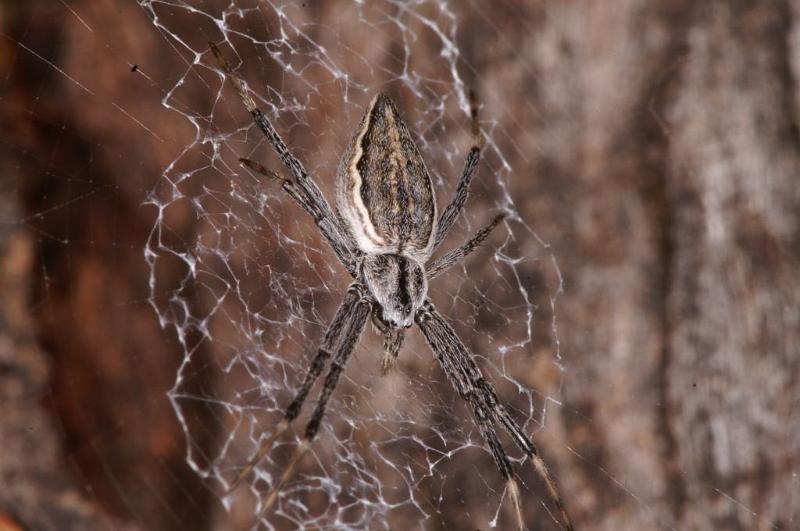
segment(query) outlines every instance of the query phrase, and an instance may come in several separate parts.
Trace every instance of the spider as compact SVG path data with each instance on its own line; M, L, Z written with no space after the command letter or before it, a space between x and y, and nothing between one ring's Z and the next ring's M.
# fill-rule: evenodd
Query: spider
M431 256L439 248L465 205L469 187L482 150L475 97L471 96L473 144L468 152L454 198L438 218L434 187L414 140L391 100L380 92L373 98L341 160L336 181L336 212L332 210L312 177L284 143L265 114L256 105L244 82L238 78L217 47L209 42L215 60L234 87L258 128L263 132L292 176L286 179L250 159L239 159L244 166L277 182L312 218L342 264L354 279L337 310L300 387L273 434L265 440L225 493L230 494L239 486L299 414L309 392L329 361L330 365L318 402L306 427L305 434L261 508L259 520L266 515L319 430L327 404L370 316L384 338L383 373L396 362L406 330L416 323L455 390L471 407L474 419L506 484L520 530L524 528L519 490L511 463L499 440L495 427L499 423L530 460L559 509L565 529L573 529L559 492L533 442L499 401L491 383L484 378L472 355L445 318L435 308L427 296L428 282L465 258L505 219L506 214L498 215L464 244L432 261Z

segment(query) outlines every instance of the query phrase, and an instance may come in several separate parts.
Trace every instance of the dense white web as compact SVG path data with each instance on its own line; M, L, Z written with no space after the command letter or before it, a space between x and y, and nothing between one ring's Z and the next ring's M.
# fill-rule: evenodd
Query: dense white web
M283 415L350 279L305 213L275 184L238 166L238 157L252 158L277 171L284 171L272 150L216 67L206 43L215 41L250 88L278 130L329 198L339 157L371 96L380 89L394 97L416 138L437 186L440 206L451 197L469 145L468 87L461 73L474 71L459 48L459 19L454 7L445 1L317 3L241 0L219 3L140 0L152 21L185 64L162 104L194 130L194 139L167 169L146 201L159 212L144 254L151 269L151 299L163 326L176 332L185 354L170 395L187 440L187 462L220 496ZM471 513L475 525L492 526L503 520L503 483L468 412L451 388L417 331L410 335L393 373L380 377L381 341L369 326L330 404L317 440L263 523L276 528L396 528L399 522L419 526L451 509ZM561 288L558 266L547 245L539 240L530 221L513 216L480 251L431 286L431 298L457 329L518 420L532 436L545 423L548 402L559 400L522 385L516 370L530 370L540 357L562 371L553 309ZM503 126L484 113L481 126L487 144L467 210L444 248L451 249L502 209L515 212L513 198L506 192L514 171L495 142ZM220 502L242 521L254 519L297 441L316 396L312 391L294 430L280 438L245 486ZM217 426L194 422L192 410L208 409ZM318 24L321 10L335 9L332 26ZM219 444L208 444L208 432L225 433ZM207 106L196 106L198 94L207 95ZM192 230L177 229L191 219ZM177 263L182 274L169 275ZM525 488L522 494L540 502Z

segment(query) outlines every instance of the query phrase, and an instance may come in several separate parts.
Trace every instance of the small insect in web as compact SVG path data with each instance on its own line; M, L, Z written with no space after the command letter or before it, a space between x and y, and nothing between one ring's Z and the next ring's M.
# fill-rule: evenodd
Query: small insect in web
M342 158L337 172L335 213L299 160L293 155L215 45L209 44L217 63L233 85L254 121L269 141L292 177L285 178L253 161L240 158L242 165L275 181L313 218L321 233L353 279L330 324L298 390L272 434L262 444L225 493L225 497L238 488L298 416L313 385L330 361L323 387L302 439L260 509L259 520L268 514L283 487L318 432L328 402L369 318L384 335L383 373L396 363L406 330L416 323L455 390L470 406L475 421L506 483L519 528L525 529L519 490L513 467L497 436L496 425L501 426L530 460L559 509L565 529L573 529L560 494L533 442L500 402L491 383L485 379L468 348L427 297L427 283L467 257L507 216L501 213L465 243L434 260L430 259L445 239L466 202L470 183L480 156L481 146L476 103L472 97L473 146L469 150L454 197L438 218L434 186L415 143L392 101L382 93L374 97Z

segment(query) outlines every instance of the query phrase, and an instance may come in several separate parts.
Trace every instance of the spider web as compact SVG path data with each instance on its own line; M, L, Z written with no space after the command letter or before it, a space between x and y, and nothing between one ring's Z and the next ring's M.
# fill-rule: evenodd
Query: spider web
M158 211L144 254L150 269L151 302L163 327L175 331L185 352L170 398L187 440L187 462L219 496L233 522L254 523L265 497L283 469L317 397L313 390L292 430L279 439L242 488L223 499L222 494L282 417L350 280L308 216L275 184L238 166L238 157L251 158L281 173L286 172L209 55L208 40L217 43L283 137L329 198L339 157L373 94L380 89L393 96L416 139L433 177L440 209L451 199L470 141L468 92L479 76L459 46L459 16L455 7L443 1L344 3L324 7L312 3L233 0L226 4L140 0L150 19L185 65L163 99L163 106L194 130L193 139L167 168L145 202ZM263 522L271 528L396 528L400 525L427 526L426 522L496 527L512 521L504 506L504 484L465 405L458 399L417 330L408 335L397 366L388 376L380 377L381 339L368 327L333 396L317 439ZM430 296L478 358L478 362L522 426L533 436L544 425L548 402L558 402L559 389L532 389L530 374L547 366L562 375L554 309L562 281L555 258L529 221L513 215L477 253L430 285ZM485 108L480 123L487 143L467 207L442 250L456 246L500 211L516 212L508 184L515 172L496 141L504 132ZM525 499L541 503L537 481L505 436L500 438L519 465ZM318 11L335 8L334 25L319 25ZM217 426L196 422L197 407L209 411ZM197 94L207 94L207 105L199 109L195 103ZM226 434L220 441L209 443L209 431Z

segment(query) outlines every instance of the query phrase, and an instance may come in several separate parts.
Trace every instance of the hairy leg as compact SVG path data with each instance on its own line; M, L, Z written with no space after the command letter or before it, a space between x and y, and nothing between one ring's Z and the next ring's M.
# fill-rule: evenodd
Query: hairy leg
M251 115L255 123L270 142L279 157L291 174L297 194L289 194L313 215L321 232L333 249L339 259L352 275L356 276L355 264L357 259L355 246L335 215L315 182L304 168L302 164L291 152L272 125L268 118L256 105L242 80L238 78L215 44L209 43L210 48L219 66L233 85L247 110Z
M335 349L339 347L348 325L351 320L356 306L363 296L363 287L354 283L348 289L334 317L329 325L323 340L307 371L304 380L296 394L294 399L285 411L284 417L276 427L275 431L266 439L261 442L256 452L231 485L227 490L225 496L235 491L272 448L275 440L287 430L290 424L298 415L313 385L323 370Z
M492 386L483 376L469 351L449 324L434 308L432 304L426 303L417 315L417 322L440 363L461 396L470 403L479 426L493 420L503 426L531 461L536 471L545 483L559 510L565 528L572 531L572 525L561 496L534 444L499 402ZM516 482L513 477L513 471L506 467L507 457L501 446L498 450L495 444L497 438L492 425L491 432L487 441L500 471L509 484L509 489L522 529L522 519ZM480 428L485 437L484 428Z
M460 367L457 352L458 340L453 330L432 307L428 302L417 315L417 321L430 347L445 373L459 394L471 407L474 418L502 476L506 481L507 486L514 509L519 530L524 530L524 522L519 497L519 491L512 465L497 436L492 419L492 413L483 402L481 393L464 374Z
M436 260L433 263L427 270L428 279L431 280L461 261L478 247L508 215L504 213L498 215L485 227L480 230L469 240L459 247L446 253Z
M371 309L371 304L362 298L361 300L357 301L342 331L341 338L336 347L332 362L316 407L307 425L303 439L295 450L279 480L273 487L259 513L259 519L266 515L274 504L281 489L291 476L296 465L308 449L312 441L320 428L327 404L338 383L345 366L361 336Z
M473 144L468 153L457 188L456 193L449 205L445 208L438 221L436 238L433 247L434 251L438 248L445 238L464 206L468 197L470 183L479 160L482 146L478 118L478 110L476 98L474 92L470 92Z

